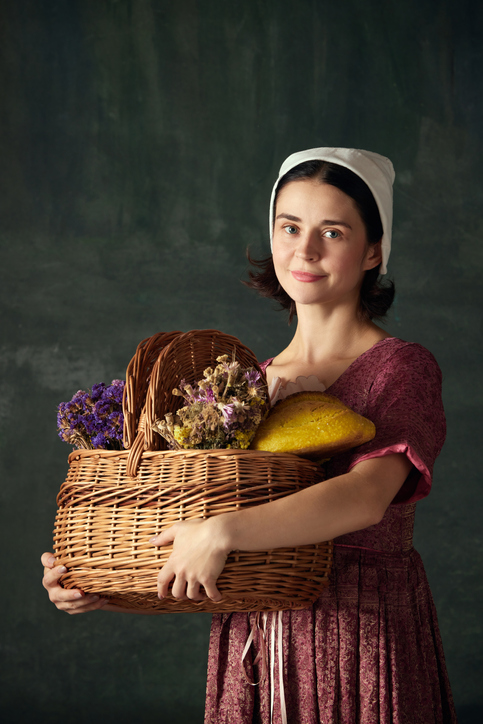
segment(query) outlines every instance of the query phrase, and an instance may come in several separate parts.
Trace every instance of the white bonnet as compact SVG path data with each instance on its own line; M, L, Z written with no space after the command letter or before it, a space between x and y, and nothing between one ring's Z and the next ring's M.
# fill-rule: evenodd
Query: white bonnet
M362 178L370 189L378 206L383 229L382 246L382 261L380 267L380 273L384 275L387 271L387 263L391 248L391 240L393 209L393 185L395 174L391 161L387 158L376 153L359 149L322 147L301 151L290 155L282 164L278 178L273 187L270 204L270 240L272 244L272 238L275 194L280 180L289 170L302 163L313 160L319 160L331 162L346 167Z

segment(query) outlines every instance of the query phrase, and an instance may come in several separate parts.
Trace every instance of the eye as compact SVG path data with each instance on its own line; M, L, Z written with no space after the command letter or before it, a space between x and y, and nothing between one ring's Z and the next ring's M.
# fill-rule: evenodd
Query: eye
M290 225L285 225L283 228L287 234L292 235L296 234L298 232L298 228L296 226Z
M340 237L340 232L339 232L335 230L328 230L323 233L323 236L328 238L331 239L335 239L339 237Z

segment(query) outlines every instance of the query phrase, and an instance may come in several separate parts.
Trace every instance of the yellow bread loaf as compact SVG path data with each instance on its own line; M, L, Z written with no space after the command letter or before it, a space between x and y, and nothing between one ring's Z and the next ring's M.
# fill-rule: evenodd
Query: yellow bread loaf
M359 445L372 439L376 432L374 424L366 418L356 413L335 397L321 392L303 391L290 395L276 403L265 420L261 423L251 444L250 449L272 452L292 453L303 456L316 458L327 457Z

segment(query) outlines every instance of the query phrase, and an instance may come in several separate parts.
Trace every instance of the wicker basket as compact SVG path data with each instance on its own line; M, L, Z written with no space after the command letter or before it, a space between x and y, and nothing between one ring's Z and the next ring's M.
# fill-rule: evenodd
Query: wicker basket
M210 611L215 612L292 609L307 607L317 598L328 579L332 558L332 543L260 552L231 552L217 585L223 596L222 602L177 600L170 596L160 602L156 593L156 575L171 554L172 546L156 548L149 543L152 537L176 521L209 516L271 501L311 485L322 478L316 464L294 455L238 450L212 450L166 451L163 439L151 430L152 421L169 410L175 411L184 401L170 393L182 378L195 383L220 354L235 354L242 365L259 368L253 354L235 338L213 330L160 334L142 342L128 367L124 402L126 451L80 450L70 453L68 477L59 491L54 543L57 561L68 568L61 581L65 588L79 587L86 592L99 594L120 606L164 612Z

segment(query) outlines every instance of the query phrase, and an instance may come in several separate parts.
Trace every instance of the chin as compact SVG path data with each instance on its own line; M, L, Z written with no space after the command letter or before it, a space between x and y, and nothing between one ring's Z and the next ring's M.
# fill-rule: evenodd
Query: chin
M291 294L287 292L297 306L303 307L328 307L335 308L339 306L344 308L348 305L359 308L359 294L358 291L356 293L352 292L341 294L334 293L318 294L301 293L295 294Z
M282 287L294 302L302 304L309 304L326 301L327 297L327 290L321 289L320 282L311 284L295 283L291 279L285 284L280 283Z

